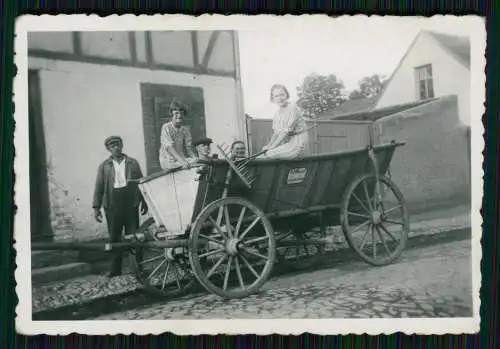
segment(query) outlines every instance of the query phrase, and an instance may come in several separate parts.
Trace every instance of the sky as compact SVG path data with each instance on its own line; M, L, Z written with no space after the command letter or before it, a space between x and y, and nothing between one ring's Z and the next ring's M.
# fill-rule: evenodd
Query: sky
M343 81L346 89L351 90L356 88L359 80L366 76L377 74L390 76L420 30L430 30L450 34L469 36L470 26L463 25L459 17L406 18L360 17L343 17L339 19L330 19L325 17L325 20L312 22L302 25L296 21L293 26L284 24L238 31L240 55L240 64L245 112L256 118L272 118L275 108L269 101L269 87L275 83L284 84L290 91L294 100L296 99L296 88L309 73L334 74Z

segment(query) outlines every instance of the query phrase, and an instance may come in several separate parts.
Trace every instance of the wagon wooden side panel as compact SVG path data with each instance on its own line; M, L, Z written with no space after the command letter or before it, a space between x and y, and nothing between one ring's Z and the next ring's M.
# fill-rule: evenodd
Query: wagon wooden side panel
M373 173L373 165L365 149L333 154L306 157L299 159L288 160L283 159L255 160L248 165L248 170L251 177L255 178L251 189L245 188L235 175L230 184L229 196L237 196L245 198L263 210L265 214L291 215L296 211L314 208L339 206L346 186L357 176L367 173ZM224 189L224 180L229 167L226 162L220 161L213 164L212 185L202 184L199 188L198 198L203 198L203 202L197 202L192 217L196 217L205 205L220 198ZM379 146L373 150L379 166L379 175L385 175L393 155L395 145Z

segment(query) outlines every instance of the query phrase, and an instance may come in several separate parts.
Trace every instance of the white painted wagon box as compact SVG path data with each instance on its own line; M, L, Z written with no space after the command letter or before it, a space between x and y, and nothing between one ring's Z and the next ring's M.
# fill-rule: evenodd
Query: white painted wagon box
M194 209L194 205L199 185L197 168L163 173L145 178L138 183L139 188L150 210L155 222L159 226L164 225L168 235L182 235L191 221Z
M246 141L246 136L239 67L239 45L236 31L122 31L28 32L29 105L31 160L32 239L39 240L44 238L88 240L107 236L106 225L96 223L92 216L92 195L98 165L110 156L103 144L105 138L112 135L122 136L124 143L124 152L138 161L145 177L160 171L158 155L161 125L170 120L169 106L174 99L182 101L188 108L186 119L194 138L209 137L216 142L229 144L236 139Z

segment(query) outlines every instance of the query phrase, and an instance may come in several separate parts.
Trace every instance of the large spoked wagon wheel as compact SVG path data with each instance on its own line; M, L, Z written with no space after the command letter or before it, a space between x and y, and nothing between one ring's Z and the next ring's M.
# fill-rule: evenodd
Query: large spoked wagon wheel
M145 289L155 295L167 297L174 297L182 294L192 288L196 280L191 271L188 254L187 247L163 248L165 247L149 247L136 249L135 256L136 277L141 282ZM153 218L149 218L142 224L137 232L137 236L144 236L143 241L163 241L167 238L161 235L162 229L157 226Z
M401 192L391 180L383 177L378 178L372 174L368 174L356 178L347 188L343 198L341 210L341 225L348 244L361 256L363 260L372 265L379 266L389 264L399 257L405 248L409 232L409 222L407 206Z
M324 252L325 241L324 232L320 230L296 229L292 229L285 234L280 234L276 237L277 245L278 263L285 268L293 270L303 270L308 269L316 265L321 261L321 257ZM299 243L294 243L294 240L302 241Z
M244 199L236 197L226 197L213 202L206 206L198 216L191 230L189 254L191 265L194 273L199 282L210 292L224 298L239 298L247 296L257 291L269 277L275 260L276 246L272 227L268 219L258 207Z

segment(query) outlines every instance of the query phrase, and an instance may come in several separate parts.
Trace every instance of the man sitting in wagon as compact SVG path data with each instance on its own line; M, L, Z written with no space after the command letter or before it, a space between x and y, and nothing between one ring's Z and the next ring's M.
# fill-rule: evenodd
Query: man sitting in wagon
M213 143L212 139L205 137L203 137L194 142L193 144L195 147L198 154L198 159L203 160L217 159L218 158L217 154L211 154L211 144ZM207 173L207 166L202 166L197 172L197 173L201 174L200 179Z
M231 159L234 160L238 160L246 158L246 147L244 142L240 140L237 140L232 143L231 148Z
M216 154L209 155L211 154L211 144L213 143L212 139L205 137L203 137L194 142L193 144L198 154L198 159L206 160L211 159L217 158Z
M193 162L197 159L192 146L192 138L190 130L187 126L183 125L183 121L184 117L187 112L187 107L180 102L174 99L170 105L169 109L169 113L172 119L163 125L161 131L161 146L159 152L160 165L162 169L169 169L181 167L186 169L190 167Z

